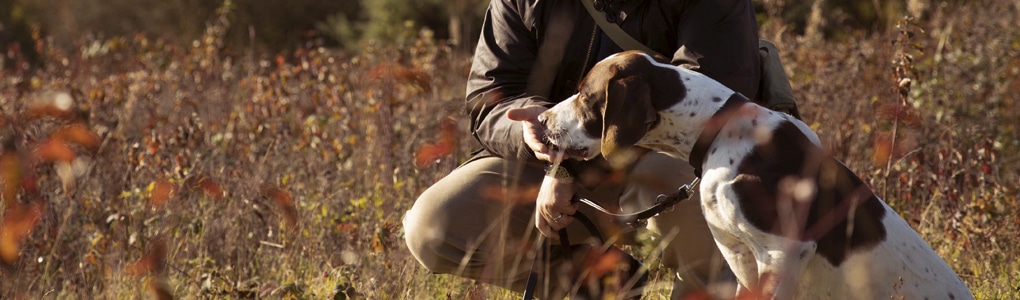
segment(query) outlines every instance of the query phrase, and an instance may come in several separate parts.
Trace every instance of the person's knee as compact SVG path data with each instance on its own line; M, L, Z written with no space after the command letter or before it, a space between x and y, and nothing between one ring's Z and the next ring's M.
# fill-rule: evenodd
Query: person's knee
M445 237L442 230L441 221L430 208L424 205L415 205L412 209L408 210L403 219L404 239L409 251L416 260L425 268L434 273L448 273L450 268L442 257L440 249L445 242Z

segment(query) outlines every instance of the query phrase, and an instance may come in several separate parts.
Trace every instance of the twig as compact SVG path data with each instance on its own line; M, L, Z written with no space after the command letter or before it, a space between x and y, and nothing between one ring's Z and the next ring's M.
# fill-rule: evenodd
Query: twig
M262 240L260 240L259 243L263 245L269 246L281 249L285 248L286 247L282 244L275 243Z

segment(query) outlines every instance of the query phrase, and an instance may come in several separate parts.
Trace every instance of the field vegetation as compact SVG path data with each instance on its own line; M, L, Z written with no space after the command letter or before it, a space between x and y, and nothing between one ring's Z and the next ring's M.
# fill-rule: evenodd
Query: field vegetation
M7 51L0 67L0 299L250 298L483 299L519 297L499 289L448 275L431 275L414 261L403 244L401 218L420 192L464 161L477 145L469 136L462 104L470 56L423 29L400 47L363 43L354 51L342 51L311 42L273 56L225 44L226 33L231 27L231 9L220 8L193 41L183 41L141 33L115 36L83 35L68 46L36 34L29 45L41 63L32 63L17 49ZM914 18L904 17L879 31L852 30L833 40L792 31L781 19L765 18L761 35L780 45L805 121L820 134L828 150L858 173L925 238L960 275L979 299L1019 299L1020 291L1020 105L1020 5L1009 1L949 2ZM654 290L645 293L647 299L662 299L669 295L666 271L653 267Z

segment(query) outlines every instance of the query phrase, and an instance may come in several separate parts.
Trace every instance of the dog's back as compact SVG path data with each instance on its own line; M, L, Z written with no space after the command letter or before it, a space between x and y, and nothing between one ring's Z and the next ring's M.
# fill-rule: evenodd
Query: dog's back
M754 287L776 295L804 299L897 299L972 299L966 286L955 273L903 219L876 195L857 175L822 149L815 134L800 121L755 105L746 105L720 132L706 159L702 193L715 193L715 197L702 198L708 220L729 242L719 244L733 257L754 253L756 266L733 266L736 272L753 273L738 275ZM764 263L782 264L767 270L758 270ZM746 259L735 264L752 262ZM736 211L726 212L729 207Z

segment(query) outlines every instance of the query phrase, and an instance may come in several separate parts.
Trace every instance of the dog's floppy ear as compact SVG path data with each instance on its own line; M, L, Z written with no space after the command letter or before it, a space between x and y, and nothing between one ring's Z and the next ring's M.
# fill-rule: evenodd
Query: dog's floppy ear
M607 81L605 104L602 111L603 117L603 131L601 145L601 154L615 167L626 164L624 150L637 143L657 120L658 116L652 104L650 85L637 76L628 76Z

